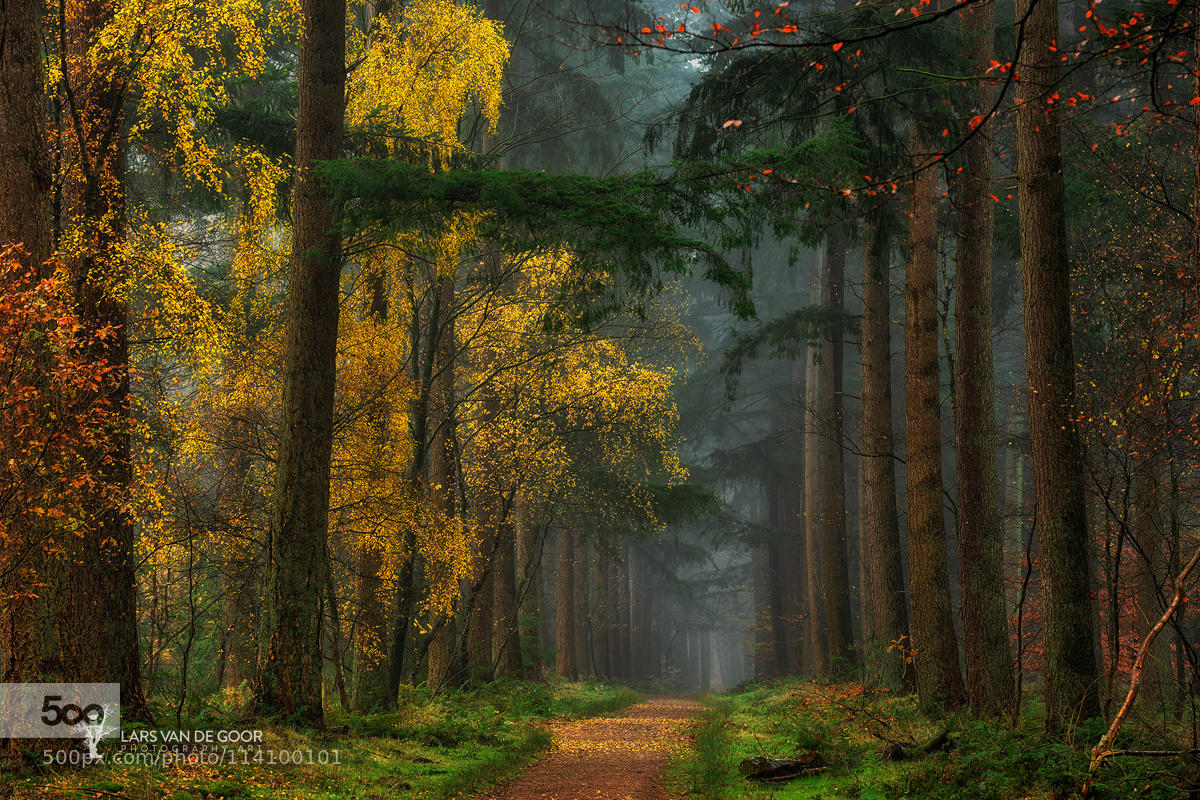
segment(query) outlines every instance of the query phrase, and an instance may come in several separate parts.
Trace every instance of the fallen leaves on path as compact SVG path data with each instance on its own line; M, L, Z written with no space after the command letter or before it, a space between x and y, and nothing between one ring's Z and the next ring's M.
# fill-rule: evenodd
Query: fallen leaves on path
M687 746L682 733L683 723L695 716L699 709L698 703L682 698L652 697L620 716L564 721L552 726L555 742L547 756L529 769L523 776L489 796L487 800L668 800L662 782L668 758Z

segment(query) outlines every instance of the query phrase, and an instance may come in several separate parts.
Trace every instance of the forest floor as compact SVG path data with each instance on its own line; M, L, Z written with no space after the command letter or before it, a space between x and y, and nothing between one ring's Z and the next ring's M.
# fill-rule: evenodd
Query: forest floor
M0 800L465 800L472 797L488 800L738 800L1076 800L1087 779L1088 752L1104 728L1101 719L1085 721L1060 740L1043 737L1041 708L1029 692L1018 724L973 720L964 714L934 720L919 712L914 698L848 684L787 680L754 684L728 694L703 696L699 701L665 696L645 700L629 689L598 684L503 682L434 696L422 689L406 689L397 711L368 715L328 711L326 731L308 730L268 723L231 707L203 706L181 725L194 731L262 729L262 748L230 763L192 762L28 768L16 773L0 769ZM1122 757L1103 767L1090 796L1096 800L1196 800L1200 759ZM1166 710L1153 719L1131 719L1117 745L1134 751L1191 748L1191 716ZM738 773L741 761L757 757L802 760L814 769L793 780L763 785ZM108 739L100 749L110 755L127 746ZM889 744L902 746L903 758L889 758ZM151 730L126 725L126 736Z
M589 717L610 716L640 702L641 696L625 687L556 681L549 683L500 682L478 688L431 695L425 690L407 689L396 712L366 715L327 711L325 732L277 725L227 709L207 708L200 719L160 722L158 729L122 725L126 736L156 730L160 743L165 729L262 730L263 744L215 765L199 759L175 763L34 767L15 772L0 765L0 800L262 800L449 800L477 795L512 777L547 752L553 740L552 724L565 731ZM224 746L188 747L188 751L204 754L227 751ZM119 746L110 738L99 749L111 756Z
M899 696L857 685L786 680L756 684L731 694L702 696L703 710L686 732L692 747L682 749L669 765L667 787L677 794L707 800L903 800L1076 800L1086 782L1089 753L1105 727L1100 719L1086 720L1061 740L1049 740L1042 734L1043 720L1041 705L1027 692L1022 716L1015 726L1002 721L976 721L963 714L934 720L919 712L913 696ZM1115 760L1100 771L1089 795L1095 800L1193 800L1197 795L1198 759L1129 757ZM1126 726L1121 745L1133 749L1188 749L1191 736L1187 716L1180 716L1172 732L1147 719ZM785 782L765 783L747 779L738 771L741 761L758 757L801 760L812 765L811 773ZM897 760L888 744L902 743L903 756ZM925 753L925 745L946 740L946 745Z
M668 797L662 783L669 759L680 756L686 745L682 735L685 722L695 717L701 707L694 700L676 697L652 697L621 715L561 721L551 726L554 743L549 754L531 767L520 777L488 796L489 800L664 800Z

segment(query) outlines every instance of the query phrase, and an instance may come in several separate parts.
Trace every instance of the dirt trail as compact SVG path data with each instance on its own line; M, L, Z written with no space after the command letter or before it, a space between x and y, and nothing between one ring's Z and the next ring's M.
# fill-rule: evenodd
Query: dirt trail
M553 724L554 744L548 755L530 767L522 776L487 796L487 800L666 800L669 796L661 785L668 757L685 746L682 733L683 722L697 715L700 707L694 700L674 697L652 697L619 716L567 721Z

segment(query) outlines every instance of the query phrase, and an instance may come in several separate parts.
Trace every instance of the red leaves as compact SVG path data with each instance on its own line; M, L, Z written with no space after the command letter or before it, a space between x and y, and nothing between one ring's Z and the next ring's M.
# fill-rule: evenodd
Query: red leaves
M832 45L832 49L835 53L839 51L844 46L844 42L837 42Z
M107 469L113 448L109 446L110 438L120 432L122 406L126 401L121 372L102 355L118 335L112 328L90 329L77 318L67 278L60 272L42 280L23 262L23 252L11 248L0 251L0 362L6 366L0 373L0 506L0 535L12 526L29 525L34 518L62 519L80 517L87 498L109 490L99 477Z

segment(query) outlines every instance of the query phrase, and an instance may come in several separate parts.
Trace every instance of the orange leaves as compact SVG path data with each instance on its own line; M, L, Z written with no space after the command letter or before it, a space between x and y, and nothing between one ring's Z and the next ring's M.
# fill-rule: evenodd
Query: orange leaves
M109 440L121 433L122 418L119 412L125 401L121 371L105 361L106 341L114 341L115 332L106 327L93 332L76 317L69 281L61 271L43 279L22 263L23 251L10 248L0 252L0 363L6 364L0 378L0 460L0 532L35 518L62 520L81 518L87 498L113 490L99 476L108 465Z

